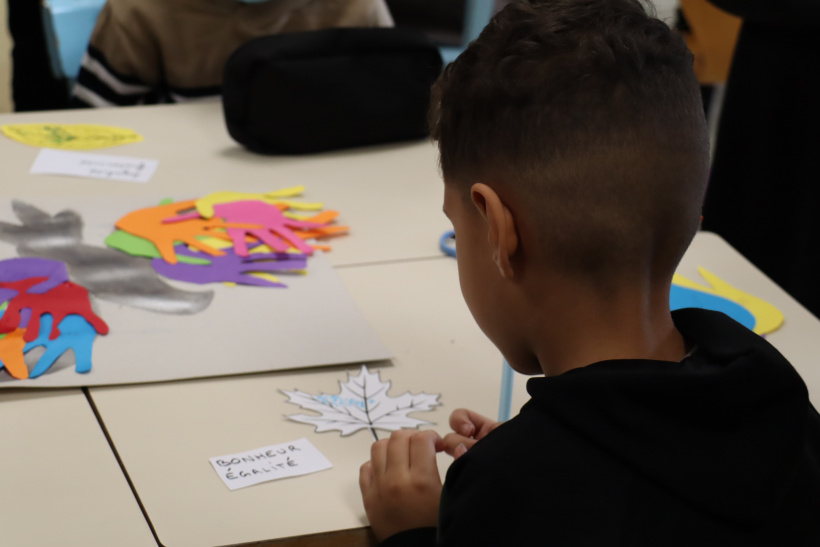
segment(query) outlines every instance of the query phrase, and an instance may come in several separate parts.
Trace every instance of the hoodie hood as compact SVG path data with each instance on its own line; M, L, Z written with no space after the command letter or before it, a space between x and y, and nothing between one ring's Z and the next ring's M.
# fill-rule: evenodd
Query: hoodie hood
M616 360L596 363L555 377L530 379L527 386L533 400L527 405L537 405L565 425L658 486L707 514L748 525L771 514L793 479L810 414L815 418L804 382L784 357L762 338L721 313L697 309L682 309L672 313L675 325L695 350L680 363L646 360Z

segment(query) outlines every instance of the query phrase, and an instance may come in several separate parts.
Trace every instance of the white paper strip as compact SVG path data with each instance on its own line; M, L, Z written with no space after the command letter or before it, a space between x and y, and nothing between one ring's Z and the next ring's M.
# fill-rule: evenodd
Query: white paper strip
M331 468L333 464L304 437L295 441L264 447L234 454L210 458L210 462L217 473L231 491L260 483L290 477L308 474Z
M53 174L129 182L145 183L149 180L159 165L157 160L99 154L81 153L43 148L39 153L30 171L31 174Z

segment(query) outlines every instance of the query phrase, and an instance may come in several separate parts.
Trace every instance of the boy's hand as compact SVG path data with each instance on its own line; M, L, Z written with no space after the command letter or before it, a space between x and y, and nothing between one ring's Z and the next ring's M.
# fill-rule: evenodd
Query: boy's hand
M457 409L451 414L449 422L453 432L445 436L438 448L457 458L462 455L477 442L502 423L491 419L466 409Z
M361 466L359 482L365 509L373 531L379 541L401 531L422 527L436 526L442 485L436 462L436 447L443 441L435 431L398 430L387 439L375 442L371 449L371 460Z

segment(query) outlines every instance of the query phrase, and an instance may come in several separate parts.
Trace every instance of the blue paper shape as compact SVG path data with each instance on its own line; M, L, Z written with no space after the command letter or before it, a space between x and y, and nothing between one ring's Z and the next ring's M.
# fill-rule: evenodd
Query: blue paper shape
M670 296L670 308L673 310L684 308L699 308L722 312L729 316L749 329L753 329L756 323L754 315L741 305L728 299L715 295L692 289L676 285L672 285Z
M86 373L90 371L92 366L92 347L97 334L93 326L80 315L72 314L66 316L59 324L60 336L53 340L48 340L52 329L53 318L51 314L46 313L41 316L39 334L37 339L26 344L24 348L24 353L36 347L42 346L47 348L29 375L32 379L44 374L56 361L63 354L69 349L73 350L75 358L75 372L80 373Z

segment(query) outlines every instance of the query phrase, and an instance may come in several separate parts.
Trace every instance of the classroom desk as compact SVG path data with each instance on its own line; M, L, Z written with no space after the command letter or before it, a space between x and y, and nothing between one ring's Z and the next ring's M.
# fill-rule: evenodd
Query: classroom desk
M367 459L372 437L365 431L344 439L336 433L313 434L311 427L288 421L281 416L298 411L278 390L298 388L309 392L335 392L337 380L345 380L345 371L355 372L356 367L333 368L141 386L94 388L91 393L158 536L166 547L247 543L264 538L288 537L361 527L365 522L356 482L358 466ZM370 322L396 357L392 365L378 367L384 378L393 381L395 391L442 393L442 407L417 417L433 421L440 434L447 431L447 415L457 407L469 407L492 417L497 413L500 381L500 355L476 328L459 294L455 261L444 257L435 260L343 267L338 272ZM785 328L768 336L796 366L809 385L815 402L820 394L820 372L815 359L820 323L713 233L701 233L697 238L678 271L699 282L696 268L701 265L740 288L777 304L788 318ZM333 469L308 477L260 485L230 493L215 476L206 458L295 439L306 435L335 464ZM513 413L526 401L525 380L519 376L514 383ZM409 289L395 290L396 280L413 280ZM442 474L450 459L443 455L439 459Z
M341 211L340 221L350 224L352 237L334 239L330 260L335 265L341 265L435 257L439 257L438 237L451 226L441 211L443 195L434 146L426 141L366 148L354 152L335 152L307 157L294 156L286 157L264 156L248 152L229 137L219 102L87 110L73 110L0 115L0 124L43 123L92 123L125 127L141 133L145 141L90 152L160 160L156 173L147 184L128 183L45 175L30 175L29 171L40 150L0 136L0 156L3 160L3 196L20 198L49 196L71 198L86 196L120 196L134 198L134 207L147 206L162 198L193 199L215 191L263 192L299 185L305 185L304 201L323 201L327 208Z
M0 476L0 544L6 547L38 547L56 545L68 547L110 546L147 547L157 545L103 432L81 389L36 391L11 389L0 392L0 459L3 463L3 472Z
M201 104L0 116L0 123L46 122L111 124L132 128L144 134L145 142L101 152L162 160L153 181L144 185L27 175L37 150L0 138L0 157L4 157L6 197L61 196L68 200L93 195L197 197L216 190L264 191L299 184L307 185L306 199L317 199L342 212L342 219L353 227L349 237L334 239L330 260L369 321L396 358L371 366L394 384L391 394L423 391L442 394L440 408L415 416L432 421L436 430L445 433L449 412L462 405L494 417L497 412L501 371L499 354L474 324L458 290L455 260L440 255L437 238L450 226L440 211L442 190L433 148L427 143L393 145L305 158L258 157L237 147L225 132L218 104ZM316 434L311 426L288 421L282 415L301 412L301 408L287 403L280 389L335 393L346 372L358 372L349 366L132 386L98 387L88 391L159 543L167 547L263 543L273 545L365 545L370 543L357 486L358 466L367 459L372 436L366 431L343 437L335 432ZM814 366L820 323L714 234L701 233L684 259L679 272L699 282L696 266L704 266L733 285L777 304L786 316L786 327L768 337L795 365L809 385L815 405L820 393L820 370ZM267 483L231 492L219 481L207 458L301 438L307 437L333 462L333 469L307 476ZM526 400L523 377L515 378L513 412ZM67 524L50 508L39 517L57 529ZM97 496L82 480L72 481L73 495ZM21 404L12 394L0 392L0 403ZM19 506L9 508L10 519L25 512ZM122 484L122 475L105 480L108 485ZM32 392L32 404L40 404L42 392ZM441 455L439 462L443 474L450 459ZM6 454L19 455L22 450L8 445ZM38 469L23 461L21 473ZM31 491L22 489L20 499L31 500ZM123 537L131 531L122 524Z
M329 256L333 264L342 265L439 258L438 238L450 225L440 211L442 195L433 146L426 142L375 147L350 153L331 153L309 158L260 156L244 150L227 136L219 103L197 104L1 115L0 123L96 123L128 127L141 133L146 140L123 147L101 150L96 153L160 159L159 169L147 185L28 174L39 150L0 136L0 153L4 169L3 197L36 200L45 197L62 207L86 196L116 196L131 199L138 205L164 197L190 198L221 190L263 192L299 184L307 186L303 199L320 201L341 211L342 220L350 219L352 237L333 240L334 250ZM123 545L155 543L109 445L82 441L92 430L105 439L81 389L64 391L72 394L73 413L48 403L48 393L32 391L17 395L7 390L0 392L0 404L12 415L31 405L43 412L28 412L16 418L16 429L6 435L0 453L16 461L18 476L38 476L50 479L23 491L26 483L7 477L0 485L3 511L1 538L14 538L20 545L39 544L90 545L119 543L93 539L106 531L130 537ZM63 461L82 460L84 465L73 465L80 472L88 466L117 472L96 473L92 489L83 473L58 474L56 466L44 473L38 458L20 457L29 453L27 442L46 443L59 432L58 439L77 439ZM84 497L94 498L86 506L86 519L108 514L97 505L117 511L118 519L109 519L98 531L83 518L74 518L81 510ZM31 512L45 525L33 532ZM38 497L48 498L48 503L39 503ZM72 534L73 528L82 528L82 533ZM125 508L123 498L131 503Z

